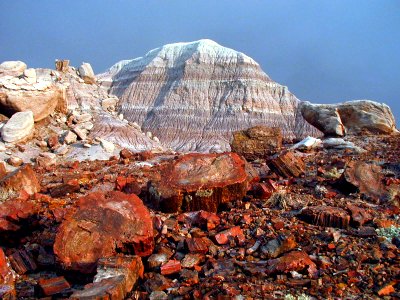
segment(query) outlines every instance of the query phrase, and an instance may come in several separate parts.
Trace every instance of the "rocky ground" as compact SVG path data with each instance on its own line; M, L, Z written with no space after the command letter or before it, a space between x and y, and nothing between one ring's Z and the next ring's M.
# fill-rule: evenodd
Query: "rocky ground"
M329 149L327 143L312 148L287 151L293 145L284 145L277 155L260 156L248 164L240 157L230 154L193 155L143 152L135 154L125 150L105 161L77 161L23 165L10 174L0 167L2 193L0 209L0 293L4 299L64 298L81 299L361 299L395 299L400 297L399 215L400 175L400 135L353 137L345 138L356 146ZM177 204L172 207L163 205L166 201ZM184 212L193 206L196 211ZM25 148L22 142L16 149Z

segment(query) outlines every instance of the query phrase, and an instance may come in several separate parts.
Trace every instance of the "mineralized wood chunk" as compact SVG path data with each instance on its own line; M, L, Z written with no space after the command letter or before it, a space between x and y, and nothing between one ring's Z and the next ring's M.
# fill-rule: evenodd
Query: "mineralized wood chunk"
M238 155L234 153L225 153L221 154L188 154L169 164L162 172L161 181L152 183L149 192L149 199L164 212L190 211L203 210L212 212L216 212L220 204L229 202L235 199L240 199L245 195L248 188L249 179L245 169L245 161Z
M288 273L292 271L300 271L306 269L310 278L318 278L318 271L316 266L314 262L312 262L308 254L302 251L292 251L279 258L270 260L269 259L268 264L267 273L271 274Z
M67 282L63 276L62 276L54 278L46 279L43 278L39 279L39 285L45 295L48 296L54 295L62 292L70 288L70 284Z
M0 180L0 203L10 198L18 196L20 192L24 191L30 195L40 191L40 185L35 173L30 165L28 164L22 166L13 172L9 173Z
M267 155L274 154L281 148L282 144L282 132L280 128L272 128L264 126L256 126L246 130L234 132L233 135L233 140L231 143L231 151L239 154L243 156L249 160L254 160L258 158L263 158Z
M111 257L118 252L129 252L133 250L136 255L145 256L150 255L153 250L153 226L149 211L143 204L141 200L135 195L129 195L119 192L95 192L81 198L78 202L76 211L69 214L61 225L56 236L54 247L54 251L62 265L68 269L76 270L86 273L93 273L99 258Z
M344 210L340 208L336 207L326 206L322 205L320 206L314 206L303 209L299 216L299 218L311 224L327 227L347 228L349 226L350 218L349 214Z
M287 177L298 177L304 173L305 169L304 161L294 155L293 152L286 151L272 158L268 165L271 169L275 171L281 175Z

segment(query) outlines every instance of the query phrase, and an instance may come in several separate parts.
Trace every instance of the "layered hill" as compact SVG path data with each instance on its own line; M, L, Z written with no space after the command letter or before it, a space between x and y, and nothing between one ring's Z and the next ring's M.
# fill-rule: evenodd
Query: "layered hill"
M194 42L169 44L150 51L143 57L118 62L104 73L97 76L101 84L120 99L120 111L128 121L138 123L142 130L153 132L165 146L181 151L222 151L229 150L229 142L232 137L232 132L258 125L280 127L286 139L294 139L317 133L316 129L306 122L299 111L298 106L300 102L287 88L275 82L265 74L257 63L251 58L242 53L222 46L211 40L200 40Z

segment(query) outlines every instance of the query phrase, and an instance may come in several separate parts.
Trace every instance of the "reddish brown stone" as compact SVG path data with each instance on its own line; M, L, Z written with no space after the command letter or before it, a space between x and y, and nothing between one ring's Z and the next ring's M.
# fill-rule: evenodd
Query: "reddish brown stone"
M233 139L231 145L232 152L235 152L243 156L249 160L254 160L258 158L263 158L267 155L277 152L282 146L282 132L280 128L272 128L264 126L256 126L246 130L238 131L233 133Z
M27 201L23 199L13 199L5 202L0 205L0 231L15 231L20 229L20 224L22 220L25 220L34 215L38 213L38 206L36 202L31 201Z
M221 245L229 243L230 239L237 239L239 243L240 244L244 243L245 239L245 237L242 230L239 226L236 226L229 229L222 231L215 235L215 239L217 243Z
M227 203L234 199L240 199L247 193L249 179L245 169L245 162L241 157L234 153L225 153L221 154L188 154L167 165L162 171L160 182L153 182L149 190L149 195L154 204L162 210L166 212L189 211L195 211L201 209L212 212L216 212L220 204Z
M273 193L277 191L277 190L272 180L267 180L266 182L262 183L257 183L253 185L253 190L256 197L261 199L266 200L270 198Z
M7 172L6 165L4 162L0 161L0 181L5 175L6 177Z
M119 192L106 192L108 193L95 192L80 199L77 204L77 210L69 214L59 228L54 245L54 251L63 266L68 269L78 270L84 273L89 273L93 272L98 258L114 256L117 252L129 252L132 248L137 256L146 256L151 254L153 250L153 226L149 211L143 204L141 200L135 195L129 195Z
M385 286L380 289L377 293L379 296L388 296L393 293L395 292L395 290L392 284L389 284Z
M275 274L288 273L291 271L301 271L307 269L308 274L310 278L318 278L318 271L316 265L311 260L309 256L305 252L301 251L293 251L286 254L279 258L270 260L269 259L268 264L267 273L271 274Z
M132 152L127 149L122 149L120 152L120 157L123 159L130 159L135 155Z
M10 261L12 267L17 273L21 275L30 272L34 271L38 268L35 262L30 254L24 250L19 250L17 251L16 251L8 257Z
M71 180L67 183L63 183L54 187L50 189L50 195L55 198L62 197L68 194L76 192L80 190L80 185L78 181L76 180Z
M40 278L38 282L41 289L45 296L49 296L57 294L62 292L70 288L70 284L67 282L63 276L59 276L61 277L52 278L48 279Z
M290 151L283 151L283 152L275 156L269 161L268 165L272 170L285 177L298 177L305 173L305 165L302 159L297 157Z
M194 237L196 238L186 238L185 240L188 248L191 253L200 253L205 254L208 252L209 248L209 247L212 243L207 237L198 238Z
M205 256L201 254L197 253L194 254L190 253L188 254L187 254L181 262L182 267L185 268L193 268L201 263L205 258Z
M49 137L47 143L50 149L55 150L53 149L57 149L60 145L59 141L59 137L56 135L54 135Z
M125 299L124 285L125 277L122 275L118 276L104 279L101 281L86 285L84 290L74 292L69 299L76 300L84 300L88 299L99 300L121 300Z
M154 155L151 151L143 151L138 154L138 159L141 161L146 161L151 159L155 156Z
M373 219L372 215L363 209L359 207L352 204L347 204L347 207L348 209L351 213L351 221L354 225L358 226L362 226L363 225L367 222L371 221Z
M12 273L12 271L8 265L8 262L7 257L6 257L2 248L0 248L0 287L3 285L11 285L13 288L14 282L14 276Z
M168 275L172 274L177 273L181 270L181 263L177 260L170 260L165 264L161 266L161 274L164 275Z
M382 168L378 166L373 164L369 164L361 161L352 161L347 164L346 168L341 178L341 187L344 191L349 192L359 192L375 200L383 199L386 195L387 191L383 183L383 179Z
M311 224L327 227L347 228L349 225L350 217L346 211L340 208L336 207L327 206L321 205L323 206L315 206L307 207L301 211L301 212L298 216L300 219Z
M40 191L40 184L30 164L25 164L13 172L9 173L0 180L0 203L6 200L14 197L18 197L21 192L24 191L30 195Z
M217 226L220 224L220 219L216 214L201 210L202 211L191 212L185 213L178 216L178 221L184 222L189 226L196 226L205 230L212 230Z
M270 241L264 246L261 247L261 252L269 258L275 258L282 254L291 250L292 250L297 247L297 244L293 235L286 235L280 234L277 238Z
M122 275L125 277L123 289L125 295L130 292L136 284L139 279L143 277L144 267L142 262L141 257L137 256L114 256L116 257L104 258L99 259L97 269L97 273L94 279L95 282L100 282L106 278L116 277Z

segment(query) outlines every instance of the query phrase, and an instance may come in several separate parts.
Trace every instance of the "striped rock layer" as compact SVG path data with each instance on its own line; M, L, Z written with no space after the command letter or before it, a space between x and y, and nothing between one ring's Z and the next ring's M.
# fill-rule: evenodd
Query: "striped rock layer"
M181 151L223 151L230 150L229 142L233 132L259 125L280 127L286 139L300 138L309 134L317 134L316 130L303 119L298 109L299 101L287 88L271 80L254 60L244 54L222 46L210 40L201 40L197 42L169 44L151 51L144 56L136 59L120 61L98 77L103 86L120 99L120 111L127 120L138 123L144 131L150 131L158 137L163 145Z

